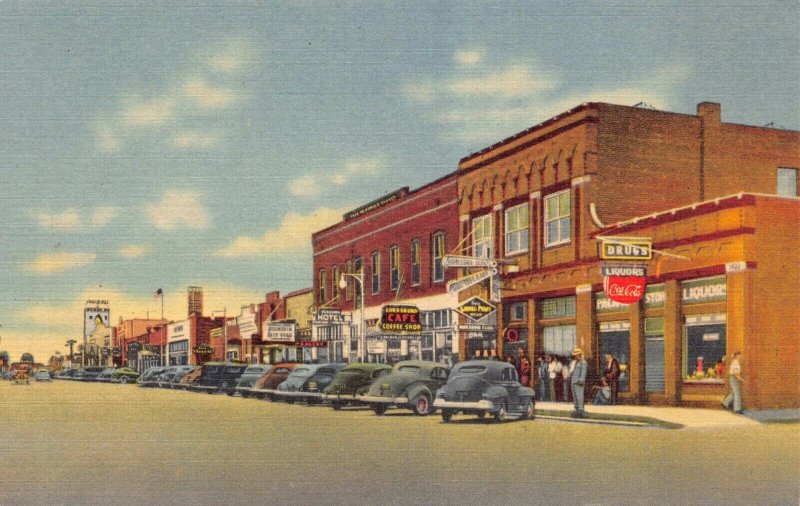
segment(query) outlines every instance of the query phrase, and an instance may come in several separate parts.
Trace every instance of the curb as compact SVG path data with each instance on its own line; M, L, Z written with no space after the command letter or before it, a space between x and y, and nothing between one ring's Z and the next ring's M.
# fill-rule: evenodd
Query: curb
M536 416L548 419L555 419L579 423L611 425L634 427L655 427L667 429L680 429L685 427L684 425L649 417L626 415L609 415L593 413L585 413L583 418L575 418L571 417L571 411L548 410L544 409L542 410L536 409Z

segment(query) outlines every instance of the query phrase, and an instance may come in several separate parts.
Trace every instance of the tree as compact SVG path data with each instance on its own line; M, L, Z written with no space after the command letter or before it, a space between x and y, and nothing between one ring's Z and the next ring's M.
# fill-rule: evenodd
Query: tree
M21 358L21 362L26 363L34 363L35 361L33 355L30 353L26 352L22 354Z

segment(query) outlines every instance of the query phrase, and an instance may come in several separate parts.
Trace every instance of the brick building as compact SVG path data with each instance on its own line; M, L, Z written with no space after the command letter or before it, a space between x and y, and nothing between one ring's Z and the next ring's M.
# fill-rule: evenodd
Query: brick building
M717 359L741 348L752 380L745 385L745 402L754 407L798 405L798 365L780 364L780 355L797 352L797 345L787 341L781 322L798 320L797 195L800 142L799 132L723 123L719 104L699 103L696 115L588 102L459 161L458 180L461 254L499 258L503 275L503 302L497 308L498 328L493 344L501 355L514 354L521 345L532 357L544 353L564 357L576 346L584 347L596 375L601 366L600 355L611 351L625 366L622 399L635 402L714 404L724 395L724 381L696 373L700 365L707 371ZM650 237L659 253L646 263L648 294L638 303L620 307L604 298L597 238L612 236ZM460 334L462 354L468 354L471 342L483 338L472 333ZM461 293L462 300L473 295L487 295L488 285L478 286ZM770 291L770 279L777 275L788 282L785 289ZM742 192L786 196L781 198L737 194ZM775 379L783 366L790 381Z
M135 341L137 337L147 336L150 331L155 328L166 324L166 320L141 318L133 318L125 320L121 319L113 331L115 351L119 350L119 354L115 353L113 357L115 365L120 366L127 365L128 343Z
M212 359L213 349L211 345L211 333L213 329L222 325L224 321L224 317L207 317L193 312L186 320L171 322L167 325L168 359L169 365L201 364Z
M442 264L444 254L453 250L458 244L457 174L453 173L412 191L404 188L345 214L343 221L313 234L314 302L316 311L312 324L312 340L328 343L327 356L330 361L351 361L394 362L405 357L446 360L458 347L452 336L452 310L456 307L457 297L446 292L446 282L453 278L454 273L445 269ZM383 306L394 303L415 305L419 308L424 327L421 334L394 334L381 331L378 324ZM339 286L343 276L347 286L343 290ZM361 309L362 289L364 305Z

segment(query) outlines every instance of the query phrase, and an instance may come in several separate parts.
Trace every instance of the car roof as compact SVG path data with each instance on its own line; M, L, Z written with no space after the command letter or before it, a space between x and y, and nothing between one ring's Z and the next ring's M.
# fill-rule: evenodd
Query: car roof
M380 369L390 369L393 367L386 364L378 363L369 363L361 362L359 363L352 363L345 366L341 371L350 370L363 370L368 371Z
M465 367L472 366L481 366L485 367L487 371L499 371L506 368L514 368L511 364L505 362L493 360L470 360L461 362L454 366L453 371L457 371Z
M420 360L407 360L405 361L401 361L394 365L395 369L398 369L403 366L412 366L419 367L423 369L432 369L438 367L447 368L442 364L437 362Z

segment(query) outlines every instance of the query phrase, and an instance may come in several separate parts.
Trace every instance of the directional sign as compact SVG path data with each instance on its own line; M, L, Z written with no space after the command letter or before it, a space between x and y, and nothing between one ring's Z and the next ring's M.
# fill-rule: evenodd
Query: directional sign
M447 268L465 268L476 267L493 268L497 266L497 262L493 259L467 256L445 255L442 260L442 265Z
M501 281L499 273L495 269L490 281L490 301L494 303L500 303L502 299L501 298Z
M451 294L459 292L488 278L492 276L496 271L496 269L486 270L477 272L452 281L447 283L447 291Z

